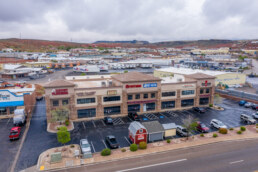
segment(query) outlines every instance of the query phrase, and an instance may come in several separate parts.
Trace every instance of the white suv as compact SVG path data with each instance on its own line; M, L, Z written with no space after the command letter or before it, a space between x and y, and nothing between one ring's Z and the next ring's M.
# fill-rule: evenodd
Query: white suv
M240 117L240 118L242 121L247 123L248 124L255 124L256 122L256 120L252 118L252 117L245 114L241 114Z
M218 129L223 128L227 128L227 126L220 121L216 119L212 119L210 123L211 127L217 128Z

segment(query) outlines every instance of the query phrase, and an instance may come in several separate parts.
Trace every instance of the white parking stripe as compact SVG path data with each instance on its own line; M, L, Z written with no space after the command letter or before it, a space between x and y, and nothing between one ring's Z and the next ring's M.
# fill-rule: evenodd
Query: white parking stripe
M93 120L90 122L92 122L95 128L96 128L95 122Z
M107 147L107 146L104 140L102 140L102 141L104 145L106 149Z
M240 160L238 161L234 161L229 163L229 164L233 164L243 162L245 160Z
M91 145L92 147L94 152L92 153L95 153L96 152L94 146L92 142L91 141Z
M125 137L127 136L124 136L125 140L127 141L129 145L131 145L130 141Z
M105 122L102 120L101 120L104 126L106 126Z
M84 122L82 122L84 129L86 129Z
M179 162L185 161L188 159L182 159L178 160L172 161L160 163L149 165L138 167L133 168L129 169L127 169L116 171L119 172L134 171L140 169L141 169L157 166L163 165Z
M133 120L131 118L127 117L132 123Z
M8 124L11 119L12 118L9 118L6 125L8 125Z

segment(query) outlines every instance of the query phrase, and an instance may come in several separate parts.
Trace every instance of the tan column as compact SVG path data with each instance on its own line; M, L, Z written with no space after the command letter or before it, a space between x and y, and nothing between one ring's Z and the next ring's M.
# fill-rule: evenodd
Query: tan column
M181 108L181 97L180 99L181 94L181 90L177 90L176 93L175 107L176 109Z
M75 106L76 104L75 95L72 95L69 100L69 104L70 114L69 118L73 120L78 119L77 111L76 110Z
M122 107L121 112L121 114L127 115L128 113L127 97L127 95L126 91L124 91L123 89L122 96L122 104L121 109Z
M97 96L97 106L96 113L96 117L104 117L104 111L102 103L102 96L98 95L100 96Z
M161 88L159 88L156 96L157 96L156 109L156 111L161 111Z

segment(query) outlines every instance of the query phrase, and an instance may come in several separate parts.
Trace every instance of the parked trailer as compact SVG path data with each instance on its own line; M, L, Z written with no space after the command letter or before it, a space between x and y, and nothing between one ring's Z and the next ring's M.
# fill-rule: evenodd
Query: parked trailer
M98 66L94 65L86 65L82 66L77 66L73 68L73 71L76 72L92 73L100 72L100 68Z

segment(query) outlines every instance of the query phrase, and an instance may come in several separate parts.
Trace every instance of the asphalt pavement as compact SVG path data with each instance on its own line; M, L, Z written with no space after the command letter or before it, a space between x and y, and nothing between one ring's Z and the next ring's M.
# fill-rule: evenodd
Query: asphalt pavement
M108 162L92 164L76 168L57 170L52 171L73 172L82 172L86 171L91 172L104 172L108 171L123 172L135 171L140 172L173 171L178 172L225 172L223 171L232 172L252 172L258 170L258 162L257 158L258 146L258 139L252 140L245 140L222 142L188 148L181 149L164 152L153 154L146 155L138 157L124 159Z
M126 147L130 145L128 137L128 127L131 121L128 117L118 117L114 119L114 125L106 125L102 119L90 121L86 121L74 122L74 130L70 132L71 134L71 141L66 144L79 144L80 139L87 138L91 144L91 148L93 153L100 151L108 146L105 142L105 137L110 134L116 137L120 147ZM239 106L238 102L222 98L218 103L221 106L226 109L223 111L219 111L208 108L206 112L201 114L190 109L190 110L175 111L160 113L147 113L140 116L141 120L144 121L159 120L161 124L174 122L178 125L182 125L182 119L183 119L190 115L199 120L208 126L210 122L213 118L219 119L229 127L235 127L240 126L245 124L240 121L240 115L243 113L250 115L255 112L252 109ZM37 106L34 113L31 121L31 125L24 144L16 167L16 171L24 169L34 165L36 165L38 157L45 150L62 145L57 142L56 134L48 133L46 130L47 126L46 119L46 112L44 99L43 101L37 102ZM217 129L211 128L211 131L215 131ZM197 131L196 134L200 134Z

